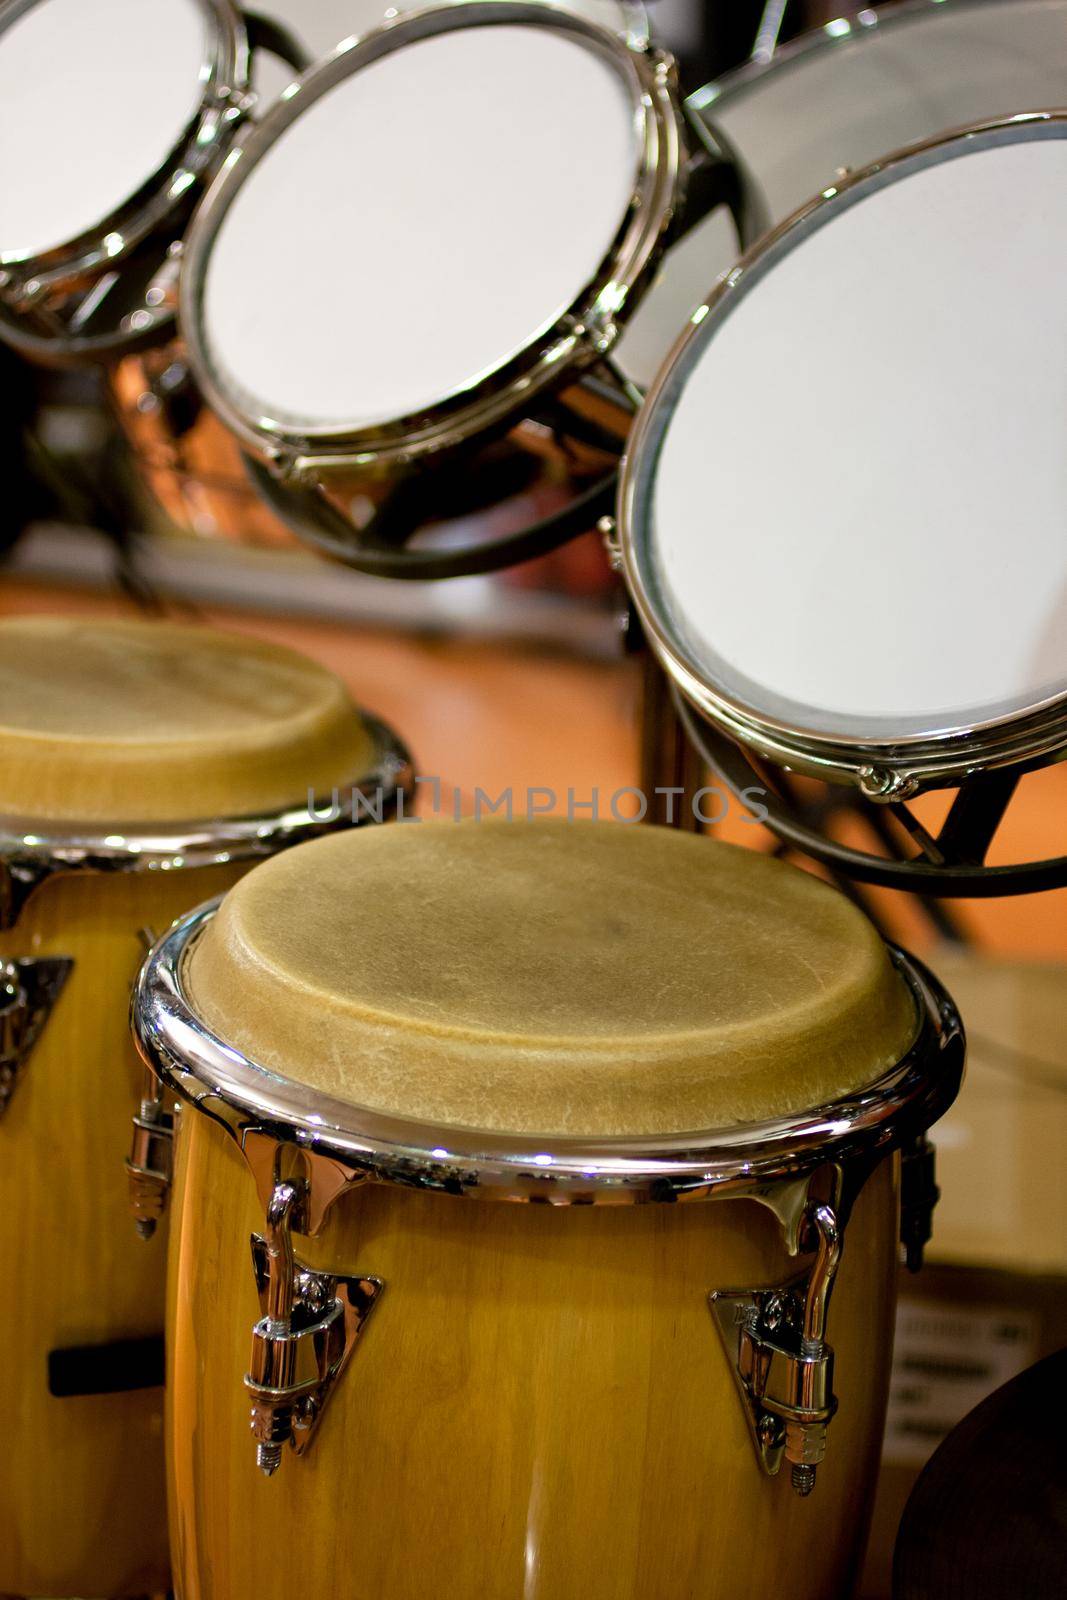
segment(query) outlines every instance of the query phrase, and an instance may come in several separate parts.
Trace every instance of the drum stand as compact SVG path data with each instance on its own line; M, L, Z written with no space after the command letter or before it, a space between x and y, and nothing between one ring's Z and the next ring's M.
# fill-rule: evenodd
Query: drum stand
M882 855L845 845L814 826L792 794L788 778L776 767L763 762L705 721L672 690L676 713L704 763L738 796L755 785L763 790L768 826L786 844L828 866L832 872L861 883L907 891L920 899L929 913L930 897L985 898L1067 888L1067 854L1040 860L990 865L986 859L1026 765L978 773L961 784L940 831L933 835L901 800L875 801L847 789L841 803L857 815L888 853Z
M693 832L715 831L699 814L699 797L709 775L721 781L747 811L745 793L757 790L769 815L766 824L777 840L773 854L783 857L791 848L828 866L835 884L888 937L884 922L860 886L863 881L910 891L939 939L966 945L968 935L953 912L929 891L907 877L913 866L894 830L887 809L849 791L831 788L815 801L802 797L786 771L756 767L739 747L712 730L687 707L649 647L636 617L631 613L627 620L627 639L632 650L640 655L642 672L639 723L641 790L647 801L645 820ZM1018 779L999 778L996 794L977 785L959 795L939 837L941 850L966 850L981 861ZM826 829L840 815L860 821L892 859L865 855L831 839ZM852 860L883 861L892 878L852 871ZM912 835L929 837L909 812Z
M639 739L639 785L647 806L644 821L674 827L682 831L698 833L704 830L697 808L697 798L705 777L705 766L684 729L674 704L669 679L648 645L636 614L631 610L625 620L626 651L639 657L641 679L638 717Z

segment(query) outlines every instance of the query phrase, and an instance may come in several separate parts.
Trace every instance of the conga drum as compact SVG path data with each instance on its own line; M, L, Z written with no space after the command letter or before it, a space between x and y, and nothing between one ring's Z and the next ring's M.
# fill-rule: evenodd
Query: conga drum
M32 617L0 622L0 1017L0 1265L8 1323L2 1388L5 1446L0 1467L0 1593L118 1597L167 1587L161 1390L165 1244L139 1239L129 1212L124 1159L132 1144L131 1177L142 1232L149 1234L162 1209L169 1121L150 1091L128 1037L129 993L147 942L179 913L232 885L253 860L349 820L351 784L382 792L387 810L403 777L403 752L384 727L359 713L334 675L288 651L191 625Z
M350 1600L476 1595L488 1600L665 1600L770 1593L821 1600L844 1594L862 1547L886 1400L898 1218L896 1149L939 1115L959 1087L963 1041L952 1002L914 960L887 947L851 903L810 876L751 852L658 828L591 822L495 822L382 829L316 842L257 868L223 898L184 918L149 954L133 1002L140 1049L182 1101L168 1295L168 1459L173 1558L180 1600L340 1591Z

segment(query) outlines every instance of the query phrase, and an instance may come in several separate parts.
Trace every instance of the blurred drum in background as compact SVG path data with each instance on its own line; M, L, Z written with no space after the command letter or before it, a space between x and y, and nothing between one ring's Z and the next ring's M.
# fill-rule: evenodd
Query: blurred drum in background
M105 359L153 339L172 316L165 291L177 268L168 248L180 236L200 192L222 161L250 107L250 41L241 14L226 0L154 0L149 27L141 0L100 0L89 8L74 0L6 0L0 7L0 94L6 107L0 151L4 204L0 219L0 334L29 358L54 363Z
M170 522L194 533L270 545L292 543L291 534L250 487L233 438L205 406L173 330L181 236L204 185L244 133L259 98L271 100L307 57L274 19L245 15L225 0L161 0L149 30L133 0L106 0L106 13L61 0L10 0L0 8L0 89L8 86L14 107L29 92L38 104L51 72L57 83L48 127L27 156L13 137L21 119L9 118L11 145L0 152L13 174L0 241L0 334L33 360L49 363L94 362L113 366L107 388L131 452L131 521L151 520L161 506ZM613 459L619 441L571 439L560 449L551 423L540 423L517 446L500 442L486 453L475 485L464 471L436 479L429 507L420 505L415 520L477 520L504 499L515 503L509 525L535 523ZM324 49L386 21L384 8L361 2L293 16L294 25L309 22L314 48ZM637 52L648 42L643 8L610 0L576 0L567 11L590 16ZM355 505L355 517L374 515L373 493ZM148 93L131 109L130 84L146 85Z
M806 1600L846 1593L864 1540L886 1399L899 1219L894 1152L918 1139L958 1091L963 1043L952 1002L909 957L889 950L855 906L810 876L747 851L646 826L504 820L383 829L309 845L255 871L221 901L184 919L150 953L133 1004L140 1048L182 1102L168 1302L168 1473L176 1587L183 1600L318 1592L357 1572L360 1593L401 1600L442 1592L511 1600L783 1594Z
M179 259L175 249L204 186L218 167L256 102L250 83L258 36L287 55L295 69L304 61L297 47L278 29L247 21L230 0L154 0L150 10L137 0L5 0L0 6L0 94L6 110L0 134L0 336L29 360L44 366L97 365L100 378L94 401L103 412L108 406L106 367L130 351L149 349L172 338ZM142 383L131 398L128 378L118 382L119 416L125 425L153 408ZM152 452L145 475L172 514L183 511L168 482L152 478ZM215 476L209 443L192 451L192 467L204 469L208 497ZM255 503L246 491L241 498L243 517L250 519ZM173 451L182 454L183 429L179 421ZM134 427L134 459L142 438Z
M223 537L261 546L292 546L296 537L250 484L236 441L202 400L179 339L126 358L113 371L112 394L140 478L150 491L146 515L158 504L175 526L204 537ZM457 485L438 482L428 520L444 522L467 515L481 523L489 537L496 526L536 521L563 502L575 484L610 464L610 452L582 449L574 441L568 450L555 450L543 429L533 431L518 444L500 446L482 462L483 485L472 494L469 482L457 496ZM275 0L262 10L288 25L315 59L326 57L342 42L374 30L402 10L426 10L426 5L388 8L376 0ZM648 22L643 6L618 0L568 0L562 7L616 32L640 49L648 42ZM278 61L261 52L254 75L254 86L263 106L275 98L291 79ZM495 498L511 500L510 514L494 515ZM372 514L374 500L363 497L364 516Z
M167 624L26 618L0 622L0 1013L3 1023L0 1093L0 1271L8 1305L3 1406L6 1447L0 1467L0 1592L22 1595L133 1595L167 1588L162 1446L163 1244L139 1239L129 1212L129 1188L142 1232L149 1235L163 1210L170 1120L152 1090L142 1096L142 1074L128 1039L129 992L147 940L188 907L230 886L255 860L349 820L349 807L312 816L307 797L353 787L382 792L381 815L389 815L407 768L394 736L355 708L338 679L288 651L200 628ZM129 1182L122 1170L136 1116Z
M265 117L215 182L185 242L180 321L198 387L247 453L256 483L274 509L319 548L368 571L403 577L437 577L510 565L588 529L606 506L633 400L612 374L610 355L678 220L704 153L698 137L686 133L671 60L562 9L495 0L398 16L309 72ZM559 480L583 485L552 523L480 542L442 530L438 548L420 548L413 537L451 501L496 504L543 476L546 461ZM353 167L350 152L388 146L389 161ZM603 381L599 396L578 381L595 369Z
M857 169L908 144L971 123L1064 104L1067 99L1067 0L905 0L900 4L867 8L784 45L768 60L754 62L693 93L686 104L739 175L736 209L717 208L668 252L657 281L638 310L618 349L618 364L632 381L646 387L681 333L687 316L707 295L715 282L766 229L840 178L841 169Z
M768 822L792 842L858 878L936 895L992 895L1055 887L1067 881L1067 854L1041 861L986 860L1021 775L1060 758L1067 745L1067 492L1058 449L1067 418L1060 359L1067 353L1067 315L1057 272L1067 233L1056 199L1067 177L1067 112L1032 112L954 132L909 147L833 184L763 240L695 312L647 396L628 449L618 503L621 562L648 638L677 689L691 736L737 793L754 783L767 790ZM886 854L851 850L796 814L774 776L777 769L823 779L884 808ZM958 789L936 839L906 807L915 795Z

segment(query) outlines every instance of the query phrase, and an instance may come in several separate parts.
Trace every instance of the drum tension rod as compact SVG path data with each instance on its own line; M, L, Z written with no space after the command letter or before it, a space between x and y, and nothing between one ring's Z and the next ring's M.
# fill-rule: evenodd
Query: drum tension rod
M814 1489L817 1467L826 1454L827 1429L838 1405L833 1393L833 1352L825 1338L827 1309L841 1253L841 1235L835 1210L825 1203L810 1204L805 1216L807 1239L814 1238L815 1260L807 1272L779 1286L761 1290L712 1292L708 1301L737 1381L762 1471L776 1476L784 1459L790 1463L792 1488L803 1497Z
M286 1441L298 1456L307 1450L332 1389L344 1369L384 1286L381 1280L373 1277L342 1277L310 1269L293 1254L292 1230L302 1224L307 1182L282 1181L275 1184L267 1209L265 1236L251 1235L252 1260L263 1315L253 1328L250 1368L244 1383L252 1398L251 1425L259 1468L270 1477L278 1468Z
M0 962L0 1118L7 1111L22 1072L74 965L73 960L65 957L23 958Z
M901 1168L900 1237L904 1252L904 1261L909 1272L916 1273L922 1268L925 1247L932 1235L933 1212L940 1197L940 1191L935 1179L935 1147L923 1132L902 1149Z
M125 1162L130 1208L138 1234L146 1241L152 1237L165 1208L173 1176L175 1113L165 1107L163 1083L146 1065L139 1111L133 1115L133 1130L130 1153ZM155 930L147 926L138 930L138 938L145 954L150 952L157 939Z
M165 1208L173 1174L174 1114L165 1107L162 1082L146 1067L139 1111L132 1117L133 1129L130 1152L125 1164L128 1182L130 1208L138 1234L146 1240L152 1237Z

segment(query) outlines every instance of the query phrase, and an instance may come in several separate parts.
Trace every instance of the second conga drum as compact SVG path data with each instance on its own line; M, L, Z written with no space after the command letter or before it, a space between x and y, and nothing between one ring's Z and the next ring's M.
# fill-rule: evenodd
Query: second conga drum
M922 1132L957 1091L963 1046L952 1003L912 960L887 948L852 904L812 878L756 854L658 829L594 823L492 823L391 828L312 844L255 870L221 901L186 917L150 954L135 993L134 1018L143 1053L183 1099L168 1309L170 1503L176 1584L182 1600L343 1592L348 1600L419 1600L427 1594L506 1600L706 1600L763 1593L820 1600L845 1593L864 1537L886 1395L898 1218L894 1149Z
M334 789L382 786L390 804L403 777L403 754L385 729L360 713L333 674L286 650L188 625L33 617L0 621L0 1284L7 1318L1 1394L5 1450L0 1461L0 1593L119 1597L167 1588L161 1394L165 1240L137 1238L123 1168L138 1117L129 1170L140 1228L150 1234L162 1210L169 1117L153 1094L142 1095L143 1072L128 1037L129 992L148 941L191 905L230 886L254 860L346 820L349 805L332 806ZM330 803L313 816L308 791Z

